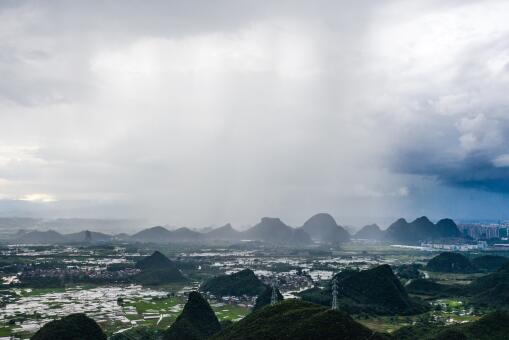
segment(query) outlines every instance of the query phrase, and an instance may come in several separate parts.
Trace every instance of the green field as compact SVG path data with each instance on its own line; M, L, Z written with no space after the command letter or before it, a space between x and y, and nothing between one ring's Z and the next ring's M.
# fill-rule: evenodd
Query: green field
M155 327L162 330L168 328L175 320L180 313L186 302L185 297L177 296L176 297L156 298L149 300L145 300L141 299L132 301L126 301L124 305L124 311L128 312L133 306L137 314L126 314L126 317L131 320L136 320L139 326L146 326ZM220 321L226 320L237 321L245 316L250 312L249 308L236 305L225 304L211 301L212 308ZM125 327L125 325L119 324L104 325L108 331L114 331ZM163 315L162 319L156 318L157 315Z

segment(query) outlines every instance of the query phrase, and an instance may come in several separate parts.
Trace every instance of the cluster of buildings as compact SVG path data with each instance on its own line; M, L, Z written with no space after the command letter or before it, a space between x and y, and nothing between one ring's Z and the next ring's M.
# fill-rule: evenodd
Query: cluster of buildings
M456 251L463 251L482 250L488 248L488 245L486 241L477 241L476 243L468 244L457 244L435 243L431 243L425 242L421 243L421 248L424 250L433 250Z
M65 269L59 268L54 268L52 269L35 269L25 270L19 275L19 279L22 283L24 279L49 278L58 278L62 279L66 278L83 279L90 279L109 280L114 281L124 279L135 275L141 271L135 268L128 268L116 271L113 271L93 269L86 270L79 268L72 268L74 269L66 268Z
M507 239L509 235L509 222L504 222L502 223L498 223L484 224L480 223L476 224L459 224L458 227L461 232L465 235L470 237L475 240L503 239Z

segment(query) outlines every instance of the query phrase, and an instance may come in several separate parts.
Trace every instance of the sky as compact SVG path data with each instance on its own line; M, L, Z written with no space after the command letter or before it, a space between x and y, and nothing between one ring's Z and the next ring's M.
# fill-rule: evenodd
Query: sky
M317 212L330 212L340 224L387 223L399 217L411 219L425 214L432 219L509 219L509 26L507 1L428 0L424 1L115 1L5 1L0 2L0 216L143 218L153 223L197 227L230 223L239 227L255 224L262 216L276 216L296 227Z

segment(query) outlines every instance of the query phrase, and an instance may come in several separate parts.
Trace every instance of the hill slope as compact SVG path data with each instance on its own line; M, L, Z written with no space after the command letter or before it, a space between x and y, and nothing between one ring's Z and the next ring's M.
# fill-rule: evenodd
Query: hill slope
M222 240L229 241L240 240L242 237L242 233L234 229L231 225L232 224L227 224L223 226L215 229L214 229L209 232L205 234L205 237L210 240Z
M393 338L397 340L460 340L505 340L509 331L509 314L502 312L494 312L484 316L480 319L474 322L462 324L458 324L449 326L437 326L433 327L415 326L405 327L397 331L393 334Z
M329 243L336 243L347 242L350 240L350 236L348 232L343 228L337 224L333 217L329 214L324 213L320 213L313 216L305 222L302 228L312 239L317 241Z
M257 340L261 339L270 340L283 340L290 339L294 340L307 339L368 339L377 340L385 337L376 333L355 321L346 314L304 301L291 299L284 301L273 306L267 306L250 314L243 319L210 338L216 340Z
M171 231L165 228L160 226L155 226L157 227L148 228L141 231L131 236L131 241L140 242L165 243L169 242L171 239Z
M219 332L221 328L218 320L208 302L197 292L191 292L182 312L168 330L164 331L164 340L197 340L206 339L215 333Z
M427 270L436 272L459 273L469 273L476 272L477 268L472 264L468 258L461 254L452 252L444 252L434 257L427 263L426 268Z
M211 279L205 282L200 288L203 291L219 296L240 296L244 295L253 296L257 296L265 291L266 287L256 276L252 270L248 269L243 270L229 275L222 275Z
M377 224L370 224L372 225L367 225L365 226L357 232L354 236L354 238L358 239L375 240L383 240L384 236L384 233Z
M476 279L467 287L471 297L470 301L475 304L493 308L506 308L509 304L509 264L506 264L496 272Z
M295 229L285 224L278 218L263 217L258 224L247 230L243 234L244 237L253 240L257 240L276 244L299 245L308 244L312 242L310 237L307 233L300 229Z
M80 232L69 234L64 235L65 240L69 242L108 242L112 240L113 236L106 234L98 232L88 231L80 231Z
M150 285L154 285L173 282L179 282L186 281L186 279L179 270L174 262L170 260L164 255L157 250L153 254L140 260L134 266L142 271L133 278L139 283Z
M448 238L448 237L453 238L463 237L457 226L455 222L451 219L446 218L441 220L437 222L436 226L439 237Z
M143 258L136 263L135 267L142 270L166 269L173 268L177 268L175 263L166 257L165 255L158 251L156 251L149 256Z
M477 257L471 260L472 264L476 266L478 268L485 271L496 271L509 262L509 258L504 256L488 255Z
M340 292L338 298L340 309L352 313L357 313L366 312L383 315L405 314L415 314L425 311L427 307L419 304L410 298L398 279L394 274L389 265L382 265L371 269L359 272L348 270L341 272L335 276L338 281ZM323 289L315 288L299 293L303 300L330 306L332 299L330 284L327 288Z
M64 243L66 240L65 236L57 232L52 230L46 231L31 231L27 233L21 235L14 240L19 243L32 244L47 244Z
M273 288L270 286L266 286L265 290L257 297L255 305L253 308L253 311L258 310L267 305L270 305L271 301ZM276 288L277 301L280 302L284 300L284 296L280 293L279 289Z
M454 221L447 219L440 220L435 226L427 217L423 216L409 223L404 219L399 219L390 226L385 233L385 240L392 242L396 242L404 244L417 244L422 241L428 241L441 239L461 237L461 234Z
M71 314L59 320L55 320L48 323L44 326L32 336L31 340L106 340L107 338L97 323L92 319L83 314Z

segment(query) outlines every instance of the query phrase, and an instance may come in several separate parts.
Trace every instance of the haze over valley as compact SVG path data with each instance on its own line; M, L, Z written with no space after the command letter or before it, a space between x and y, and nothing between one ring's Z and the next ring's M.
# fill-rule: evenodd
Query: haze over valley
M0 8L0 340L312 340L316 339L381 340L506 340L509 333L509 163L509 2L501 0L392 0L370 1L328 0L171 0L123 1L2 0Z

